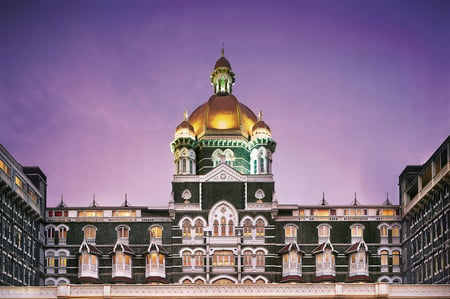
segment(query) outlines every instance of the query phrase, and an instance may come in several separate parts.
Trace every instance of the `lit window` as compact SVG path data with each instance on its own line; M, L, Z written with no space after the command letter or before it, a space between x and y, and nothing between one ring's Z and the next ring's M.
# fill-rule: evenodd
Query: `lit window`
M118 249L112 257L112 277L120 276L121 277L127 277L131 278L132 264L132 259L130 255L125 253Z
M67 258L65 254L63 252L59 257L59 267L61 268L65 268L67 265Z
M199 251L196 251L195 254L195 266L202 266L204 265L204 261L203 252Z
M55 266L55 258L53 254L51 253L49 253L47 257L47 267L54 268Z
M351 235L352 243L355 243L362 240L363 238L363 231L364 227L362 225L358 224L355 224L351 226Z
M294 226L290 226L292 225L285 227L285 236L288 237L296 237L297 235L297 228Z
M152 250L146 257L146 277L153 276L165 277L165 258L163 254L159 253L155 250Z
M120 226L116 228L117 232L117 237L119 241L125 244L128 244L129 234L129 228L126 226Z
M395 216L396 214L396 213L395 209L384 209L380 210L380 215L383 216Z
M251 267L252 265L252 252L248 250L246 251L244 251L244 266Z
M233 236L234 234L234 225L232 220L229 220L228 223L228 236Z
M84 228L84 239L89 243L95 243L96 239L96 228L92 226L88 226Z
M215 251L213 257L213 266L234 266L235 264L234 255L232 251L224 250L222 251Z
M163 230L162 227L158 226L153 226L149 228L150 232L150 241L152 242L161 243L162 241L162 234Z
M63 245L66 244L67 234L67 228L63 226L59 228L58 235L58 240L59 244Z
M113 211L112 217L136 217L136 211L134 210L120 210L116 211ZM101 211L97 211L97 213L99 212L103 212ZM97 216L97 217L101 217L102 215L101 216Z
M400 237L400 228L397 226L393 226L392 229L392 237Z
M191 252L187 251L184 251L182 254L182 258L183 266L191 266L192 261Z
M393 266L399 266L400 264L400 252L398 250L394 250L392 253L392 262Z
M214 236L218 236L219 234L219 224L218 220L214 220L213 230L213 234Z
M386 250L382 250L380 254L381 258L381 265L383 269L383 266L386 267L388 266L388 251Z
M265 224L263 220L262 219L258 219L256 222L256 237L264 237L265 233Z
M83 251L81 255L79 257L79 276L82 277L91 277L98 278L98 257L95 255L91 254L86 251Z
M319 243L322 243L328 240L329 240L330 236L330 226L327 224L322 224L317 227L318 229L318 239Z
M243 230L244 237L251 237L252 235L252 223L250 219L246 219L244 222L244 232Z
M265 264L265 255L264 251L260 250L259 249L256 253L256 265L259 266L264 266Z
M78 217L103 217L103 211L91 210L81 210L83 211L78 211Z
M195 222L195 236L198 237L203 237L203 221L199 219L198 218Z
M380 230L380 236L383 237L388 237L388 227L386 226L382 226Z
M191 224L190 220L186 219L185 219L182 224L182 231L183 237L190 237L191 235Z
M0 168L3 172L9 176L10 176L10 167L5 163L4 162L4 161L0 159Z
M21 189L23 190L25 189L25 185L23 181L17 176L15 176L15 185Z

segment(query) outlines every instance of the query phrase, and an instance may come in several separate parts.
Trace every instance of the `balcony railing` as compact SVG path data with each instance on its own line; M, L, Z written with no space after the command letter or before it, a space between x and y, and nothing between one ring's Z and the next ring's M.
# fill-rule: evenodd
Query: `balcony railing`
M300 263L294 263L288 262L290 263L283 263L283 267L282 274L283 277L288 276L302 276L302 264Z

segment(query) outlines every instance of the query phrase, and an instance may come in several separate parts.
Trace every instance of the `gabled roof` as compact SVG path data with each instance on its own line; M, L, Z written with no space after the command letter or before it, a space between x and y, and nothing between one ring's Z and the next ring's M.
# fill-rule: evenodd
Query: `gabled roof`
M144 254L148 254L149 253L153 250L154 250L159 253L163 254L167 256L169 255L169 251L165 249L165 248L160 245L156 244L157 243L152 242L144 253Z
M135 252L127 245L122 243L118 240L115 245L112 252L109 253L111 254L115 254L117 250L121 250L123 252L127 254L135 255Z
M356 252L360 250L361 246L363 246L364 250L368 253L369 253L368 248L364 241L360 241L356 243L355 243L344 251L344 254L348 254Z
M297 251L299 253L304 254L305 252L301 250L297 244L295 243L290 243L286 245L277 253L280 255L282 255L289 252L289 251L293 249Z
M79 251L77 251L81 254L84 248L88 253L98 255L102 255L102 252L95 246L91 244L86 242L86 240L84 240L80 246Z
M326 242L324 242L317 247L312 251L312 254L316 254L324 251L327 247L331 249L332 252L337 253L338 253L334 248L328 239Z

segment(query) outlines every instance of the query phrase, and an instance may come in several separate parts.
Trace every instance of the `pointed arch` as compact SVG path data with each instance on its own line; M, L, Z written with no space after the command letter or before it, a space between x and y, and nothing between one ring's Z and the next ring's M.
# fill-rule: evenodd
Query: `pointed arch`
M210 225L210 230L213 231L213 236L233 236L235 229L235 225L238 224L238 213L235 207L227 201L223 200L216 203L211 209L208 218ZM220 229L218 229L217 225L220 225Z

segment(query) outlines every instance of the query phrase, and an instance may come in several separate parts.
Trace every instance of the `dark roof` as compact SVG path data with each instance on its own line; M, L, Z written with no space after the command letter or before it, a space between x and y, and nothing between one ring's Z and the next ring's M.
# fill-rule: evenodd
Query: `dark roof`
M325 241L327 242L324 242L317 247L312 251L312 254L315 254L321 252L327 247L328 247L333 251L331 252L337 253L336 249L335 251L332 245L329 241Z
M219 58L216 63L214 69L216 69L220 67L226 67L230 69L231 71L231 65L229 61L223 56Z
M102 255L103 253L95 246L84 241L81 245L79 251L80 254L84 247L87 251L92 254L98 255Z
M153 242L149 245L149 246L147 250L143 253L146 254L150 253L152 250L156 250L156 252L163 254L167 256L169 255L169 251L164 248L164 247Z
M344 254L349 254L355 252L357 252L359 250L360 246L363 246L368 254L369 253L370 253L364 241L360 241L356 243L355 243L348 248L344 251Z
M295 243L290 243L286 245L277 253L280 255L287 253L293 248L291 247L296 247L293 249L297 250L298 253L304 254L305 252L301 250L297 244Z
M145 279L145 282L153 282L168 283L167 279L163 278L164 277L154 276L150 276Z
M369 275L357 275L355 276L351 276L347 278L346 282L370 282L370 278Z
M128 277L118 276L117 276L113 278L112 277L111 281L117 283L115 282L124 283L135 283L133 279Z
M128 245L124 244L119 241L117 241L114 247L112 252L109 253L111 254L115 254L117 247L121 247L120 248L124 253L128 254L135 255L135 253Z
M323 282L325 281L334 282L336 281L336 277L332 275L321 275L323 276L319 276L315 278L314 282Z

